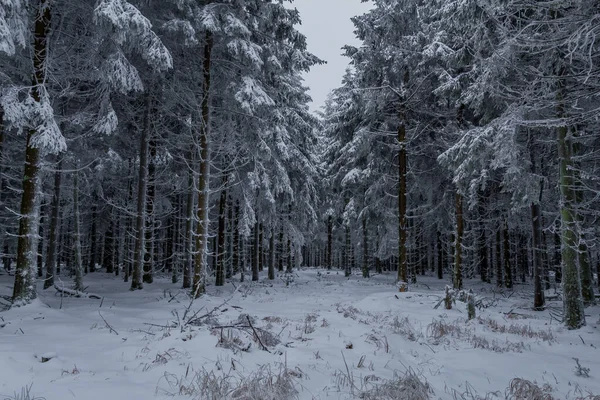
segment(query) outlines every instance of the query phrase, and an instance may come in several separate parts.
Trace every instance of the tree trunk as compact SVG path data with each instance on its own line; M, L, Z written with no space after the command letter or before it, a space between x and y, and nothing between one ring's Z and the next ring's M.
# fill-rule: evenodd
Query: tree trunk
M73 216L74 220L73 247L74 255L73 260L74 264L73 268L75 276L74 287L73 289L77 291L84 291L83 280L83 269L80 227L79 195L78 178L78 173L74 171L73 178Z
M278 270L283 273L284 267L284 234L283 217L280 217L280 227L278 245Z
M155 163L157 148L151 120L147 123L150 128L148 132L148 151L149 155L148 163L147 190L145 208L146 206L145 225L145 246L143 268L143 283L153 283L154 258L154 254L156 250L154 220L155 222L154 211L155 195L156 189L155 180L156 168ZM153 109L147 117L152 119Z
M269 252L268 275L268 279L270 280L274 280L275 278L275 257L276 253L275 248L275 233L273 228L272 227L269 242Z
M131 290L139 290L143 288L142 278L144 261L145 239L145 222L146 200L147 190L146 190L148 170L148 139L150 128L150 118L149 114L151 110L151 99L149 94L146 94L146 99L144 121L144 126L141 132L140 141L140 147L138 185L137 210L135 232L135 240L133 266L131 281Z
M511 289L513 288L513 277L511 265L510 260L510 245L508 228L508 224L505 219L503 226L503 247L504 255L503 259L504 265L504 283L506 288Z
M210 191L209 187L210 175L209 142L210 118L211 60L213 41L212 33L208 30L205 37L203 71L204 80L203 85L202 112L202 124L200 128L200 135L199 139L200 149L200 165L198 191L198 210L197 214L198 222L198 230L196 238L196 251L193 286L193 295L196 299L205 292L205 276L207 267L207 263L209 232L209 201Z
M225 247L225 228L227 195L227 191L226 189L228 181L228 176L224 175L222 184L223 188L221 191L219 205L218 227L218 231L217 235L218 239L217 258L217 265L215 274L216 278L215 282L215 286L223 286L225 283L225 260L226 256Z
M456 192L455 200L456 212L456 229L455 252L454 279L454 289L460 290L463 288L462 269L462 243L464 227L463 216L463 211L462 196Z
M568 132L567 126L557 127L557 134L559 154L559 185L561 197L560 208L561 221L562 263L562 279L564 310L564 322L569 329L577 329L585 325L584 305L582 300L577 250L578 246L578 240L576 222L573 206L575 201L574 194L572 190L573 183L572 172L572 163L570 155L570 140L567 136ZM560 105L559 110L559 117L563 117L564 111ZM564 91L564 82L562 82L561 91Z
M439 280L443 279L443 261L444 255L443 246L442 242L441 237L442 236L440 231L437 231L437 255L438 253L437 262L437 276Z
M95 268L97 260L96 256L97 248L96 250L97 234L97 209L95 195L91 198L93 202L91 210L91 218L90 241L90 246L88 263L85 269L85 272L95 272Z
M369 263L368 238L368 234L366 217L364 217L362 221L363 229L363 264L362 269L363 277L367 279L370 275L369 270Z
M259 266L258 268L259 260L259 224L256 220L254 227L253 253L252 256L252 281L259 281Z
M331 215L328 216L327 225L327 269L330 270L332 269L332 260L333 238L333 219Z
M36 201L39 176L39 149L32 144L32 139L38 132L34 129L30 129L27 134L21 200L17 252L17 263L12 298L13 302L28 303L36 297L35 284L36 253L37 247L37 230L40 216L36 214ZM34 25L33 65L34 69L32 82L31 95L35 102L40 103L43 91L40 87L46 83L46 65L48 44L47 39L50 30L51 12L49 0L39 0Z
M497 287L501 288L503 286L503 282L502 278L503 276L502 272L501 253L501 233L499 228L496 232L496 244L495 242L496 248L495 254L496 272L496 283Z
M57 238L59 223L60 200L60 196L62 172L62 157L57 164L54 179L54 189L51 204L51 211L48 238L48 245L46 263L46 277L44 283L44 289L54 286L54 277L56 273L57 253Z
M258 249L258 269L259 271L263 271L264 267L263 266L264 260L264 256L263 235L263 225L262 222L259 226L259 230Z
M407 270L407 249L406 245L407 239L407 221L406 217L407 201L407 190L406 186L407 166L406 135L406 129L404 121L402 120L398 129L398 137L399 151L398 155L399 161L399 185L398 194L399 198L398 202L399 220L398 230L399 234L398 263L397 280L404 283L408 283ZM406 288L401 286L401 290Z
M351 249L351 240L350 229L349 225L345 225L345 243L344 252L345 276L348 277L351 275L351 257L350 253Z
M240 236L239 232L240 212L240 207L239 200L236 200L235 215L233 225L233 251L232 260L233 264L232 266L233 270L233 274L237 274L239 272L240 256Z
M188 188L186 209L185 238L184 246L185 258L183 270L182 288L186 289L192 287L192 271L194 259L193 254L194 239L193 236L194 204L195 197L194 192L194 173L189 170L188 179ZM193 168L193 160L192 163L192 170Z
M542 255L541 253L542 249L541 236L542 231L541 226L541 216L540 203L531 203L532 228L533 251L532 251L534 275L534 310L543 310L545 303L545 299L544 288L542 282L542 277L543 273L542 268Z
M115 221L111 213L110 217L109 226L105 234L104 247L103 265L106 269L106 273L114 273L115 247Z

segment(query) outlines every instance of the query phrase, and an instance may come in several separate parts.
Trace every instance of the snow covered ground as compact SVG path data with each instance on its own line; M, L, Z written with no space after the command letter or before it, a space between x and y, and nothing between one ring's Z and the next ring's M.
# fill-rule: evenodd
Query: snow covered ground
M120 279L99 271L84 277L89 292L103 296L102 300L56 296L54 290L43 291L33 305L0 313L0 398L10 397L32 383L31 394L47 399L124 400L162 398L209 398L200 396L202 384L219 399L226 392L250 400L257 387L271 391L277 400L296 390L298 399L385 398L383 387L398 378L415 377L428 385L430 399L507 398L508 386L528 383L513 378L527 379L557 399L572 399L600 393L600 356L599 307L586 309L588 325L579 331L567 331L551 316L560 310L560 302L550 302L550 311L531 312L531 286L517 287L514 292L494 292L493 286L467 281L464 286L474 288L479 301L488 308L477 309L477 319L468 322L464 303L457 302L451 311L434 307L442 299L444 283L434 278L423 278L405 294L397 292L393 275L379 275L366 280L356 275L348 279L334 271L310 269L295 272L293 282L263 280L259 283L229 283L223 288L208 287L209 294L191 304L187 294L165 278L134 293ZM9 295L13 277L1 275L0 294ZM583 368L577 375L575 357Z

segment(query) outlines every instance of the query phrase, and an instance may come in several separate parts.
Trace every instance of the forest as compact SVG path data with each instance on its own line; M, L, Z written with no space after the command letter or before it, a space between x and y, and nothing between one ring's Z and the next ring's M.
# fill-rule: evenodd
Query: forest
M486 399L511 378L506 399L545 398L592 399L585 360L600 344L595 322L600 274L600 136L600 2L593 0L369 0L371 11L351 18L360 44L341 48L350 65L320 111L312 111L304 74L327 61L327 54L312 54L301 28L302 17L291 0L0 0L0 257L2 262L0 304L0 346L16 364L0 364L0 371L20 371L11 382L26 386L19 400L32 400L25 378L38 372L15 350L89 338L125 360L122 374L148 373L159 395L222 399L317 399L314 388L348 399L430 399L434 392L455 399ZM69 391L99 372L64 347L62 354L35 355L36 359L61 363L48 379L70 380ZM493 378L471 378L488 396L478 397L460 370L441 373L442 366L453 363L452 348L464 350L467 377L478 366L477 349L495 354L500 367ZM576 360L576 385L571 372L554 370L544 385L530 376L531 347L562 343L543 355ZM192 370L160 371L204 348L179 349L198 335L235 355ZM259 349L253 374L236 379L232 372L252 345ZM389 360L384 367L366 356L350 359L364 341ZM96 321L85 335L67 329L46 334L37 319L47 319L52 329ZM261 363L273 356L285 357L279 376ZM117 399L132 392L115 387L97 393ZM339 337L342 358L329 354L331 335ZM518 367L498 358L506 352L524 360ZM223 363L231 364L230 375L215 377ZM518 343L499 336L506 333L529 338ZM336 372L308 373L330 355L322 367ZM265 308L267 303L280 301L289 309ZM361 371L385 374L386 384ZM466 323L459 306L464 302L469 313ZM393 361L409 354L414 364ZM309 352L293 350L313 341ZM509 376L513 368L529 380ZM245 307L263 319L238 312ZM218 315L234 318L233 322L218 321ZM511 324L524 318L530 327ZM308 376L313 384L295 384ZM269 332L281 323L279 336ZM151 356L141 368L134 363Z
M393 270L404 291L422 275L433 273L462 290L463 280L476 278L507 288L533 281L532 307L544 309L544 290L557 282L564 292L564 323L573 330L585 324L584 307L595 303L594 272L599 270L598 229L597 139L600 79L599 53L600 7L595 1L456 1L378 0L369 13L352 19L362 46L343 49L351 62L341 86L333 91L319 115L310 114L302 74L323 61L308 51L305 38L297 29L301 15L282 1L103 1L9 0L0 8L0 105L2 257L5 270L16 269L12 302L25 304L36 296L35 279L50 289L61 269L74 278L73 289L82 291L86 274L99 270L123 276L133 291L153 282L155 275L168 273L174 282L200 296L208 283L221 287L229 278L257 280L264 267L272 280L276 272L303 266L320 266L368 275Z

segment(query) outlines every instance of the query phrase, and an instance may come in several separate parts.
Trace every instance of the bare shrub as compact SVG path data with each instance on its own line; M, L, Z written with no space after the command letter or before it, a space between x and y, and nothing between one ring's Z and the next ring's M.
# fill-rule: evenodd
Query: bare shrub
M398 334L406 338L411 341L416 341L421 334L421 333L416 330L412 325L407 317L400 319L396 316L391 324L391 326L393 333Z
M556 341L552 331L534 330L528 325L512 324L508 326L500 323L491 318L485 319L478 318L478 322L490 328L493 332L514 334L517 335L530 338L536 338L549 343Z
M398 399L409 400L429 400L434 393L432 389L426 381L420 379L411 368L402 376L395 375L393 379L389 380L384 380L380 383L376 384L370 389L361 391L359 395L359 399L370 400L394 400ZM369 379L369 385L376 380Z
M459 324L459 321L454 321L453 323L449 323L442 319L443 320L434 320L427 328L427 336L433 339L436 344L443 338L450 336L450 337L459 338L463 336L467 333Z
M352 306L342 306L341 304L337 304L336 307L337 312L342 314L346 318L350 318L354 320L358 319L357 318L357 314L361 313L358 309Z
M45 398L43 397L34 396L31 392L32 384L29 385L24 387L23 387L20 392L16 392L11 396L0 395L3 400L45 400Z
M496 340L488 341L485 337L474 335L470 338L470 342L475 348L479 348L492 351L497 353L514 352L521 353L529 347L522 342L512 342L508 341L501 343Z
M520 378L514 378L510 383L507 392L507 400L555 400L551 393L553 388L548 384L546 384L541 388L534 383L528 380Z
M165 374L159 383L156 393L171 396L183 395L195 400L292 400L298 398L298 391L296 387L296 380L305 376L299 369L292 370L282 367L276 372L268 365L263 365L247 376L239 374L217 374L213 371L202 370L197 372L189 379L185 377L178 378L171 374Z
M575 373L577 376L584 377L590 377L589 372L590 374L590 368L585 367L581 365L578 358L574 357L573 356L573 360L575 360L576 364Z

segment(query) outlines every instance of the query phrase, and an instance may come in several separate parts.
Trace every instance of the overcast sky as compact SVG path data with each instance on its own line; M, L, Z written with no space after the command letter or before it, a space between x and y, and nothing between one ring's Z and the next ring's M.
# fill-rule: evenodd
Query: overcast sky
M328 93L341 84L341 79L348 64L348 59L341 55L341 47L347 44L360 44L353 34L354 28L350 18L355 15L362 14L369 10L371 3L363 3L359 0L296 0L291 4L298 9L301 15L302 25L297 27L307 38L308 50L328 63L327 64L313 67L310 73L305 76L305 84L311 88L310 93L314 103L310 105L312 110L320 108L324 103Z

